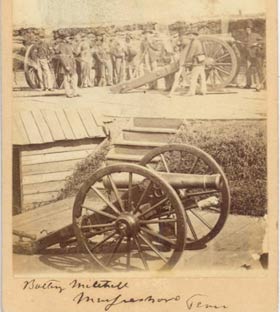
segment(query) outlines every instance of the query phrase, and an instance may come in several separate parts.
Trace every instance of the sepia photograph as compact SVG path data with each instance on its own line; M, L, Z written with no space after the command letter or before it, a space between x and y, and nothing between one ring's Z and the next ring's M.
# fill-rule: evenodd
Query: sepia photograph
M278 237L278 173L277 0L268 0L1 0L1 15L2 141L2 236L3 310L47 312L75 311L122 312L128 309L136 312L202 311L225 310L229 312L252 311L277 311Z
M267 191L267 155L266 4L264 0L239 1L203 0L189 1L67 0L13 0L12 107L12 225L13 275L24 276L109 272L122 274L174 270L186 275L207 272L265 273L269 266L269 252L267 234L268 200Z

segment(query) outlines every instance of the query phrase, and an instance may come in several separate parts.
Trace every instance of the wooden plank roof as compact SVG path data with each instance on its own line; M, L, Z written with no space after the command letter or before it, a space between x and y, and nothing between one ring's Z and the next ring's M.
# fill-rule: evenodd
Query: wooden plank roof
M60 109L56 110L46 109L34 109L30 110L21 110L14 113L13 120L13 145L26 145L50 143L58 141L64 141L91 138L103 138L107 135L104 132L103 124L93 110L85 109Z

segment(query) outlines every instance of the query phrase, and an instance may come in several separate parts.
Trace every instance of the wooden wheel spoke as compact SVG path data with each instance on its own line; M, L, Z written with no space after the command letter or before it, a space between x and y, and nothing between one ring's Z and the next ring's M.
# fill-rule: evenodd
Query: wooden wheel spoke
M158 250L146 237L139 233L139 236L148 246L149 247L161 258L163 262L167 263L168 261Z
M101 241L94 246L90 248L89 248L91 252L97 248L101 246L115 235L116 235L117 232L115 231L109 235Z
M209 230L213 230L213 227L210 226L207 222L208 221L206 221L200 216L192 210L189 210L197 219L201 221L201 223L205 225Z
M127 239L127 259L126 264L127 270L129 269L131 260L131 237L128 236Z
M111 175L108 175L109 180L111 185L116 198L122 212L123 211L124 213L124 206L120 195L115 183L112 178ZM119 211L117 210L118 212L117 213L119 214Z
M189 173L192 173L196 166L199 160L200 159L196 156L191 168L189 171Z
M218 66L215 66L215 69L227 75L231 75L229 74L231 73L223 69Z
M219 56L221 57L216 58L216 62L221 60L231 55L227 52L226 54Z
M136 244L136 248L137 246L138 252L139 254L145 269L145 270L149 270L148 264L141 249L141 246L139 241L137 237L135 235L134 240Z
M129 172L129 178L128 193L128 208L132 207L131 206L132 200L132 188L133 180L133 176L132 172Z
M167 223L173 223L177 222L177 219L173 218L168 218L164 219L154 219L146 220L142 220L138 223L143 224L152 224Z
M162 235L153 231L153 230L145 228L142 227L141 230L147 234L165 242L172 246L175 246L175 242L173 240L169 239Z
M168 202L168 198L165 198L163 199L148 209L140 214L139 217L139 218L150 212L166 202L167 200Z
M219 82L223 82L223 80L218 71L217 72L217 68L214 72L214 73L218 79L219 80L221 81Z
M212 58L214 58L215 60L215 58L223 47L224 46L218 46L218 48L217 48L212 56Z
M118 216L120 213L120 212L115 205L108 200L96 187L92 186L91 187L91 188L102 201L106 203L107 207L108 205Z
M215 87L215 83L214 74L213 70L211 70L210 75L210 80L213 90Z
M149 181L149 185L146 187L141 196L136 206L136 208L134 212L134 213L138 212L139 209L142 203L142 202L147 195L151 188L153 183L151 182L153 181Z
M206 48L205 50L208 52L206 54L210 56L212 55L212 49L213 51L211 42L207 41Z
M193 226L189 217L186 211L186 220L187 224L189 227L194 239L197 240L198 240L198 238Z
M112 249L112 253L110 255L108 260L107 261L106 265L109 266L119 247L124 237L122 236L121 236L116 243L113 250Z
M166 172L169 173L170 171L165 158L163 154L160 154L161 159L165 168Z
M82 206L82 208L96 213L109 218L112 219L116 220L117 218L117 217L109 213L105 212L104 211L93 208L92 207Z
M219 62L221 63L217 62L214 64L217 66L230 66L233 64L229 63L223 63Z

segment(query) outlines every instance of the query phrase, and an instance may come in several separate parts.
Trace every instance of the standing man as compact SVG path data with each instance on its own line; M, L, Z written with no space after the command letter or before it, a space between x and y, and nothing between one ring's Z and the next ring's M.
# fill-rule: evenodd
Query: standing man
M126 77L129 81L131 79L136 78L137 74L136 65L136 56L138 53L134 43L131 36L128 34L126 34L125 41L125 51L126 71Z
M94 55L97 62L99 79L98 86L112 86L113 82L113 67L110 44L108 38L103 35L99 35L97 40L96 43L96 47Z
M35 49L37 64L37 69L38 77L40 82L40 86L44 91L49 90L49 91L53 91L53 79L49 64L51 53L50 46L45 42L44 37L45 36L40 35L35 44Z
M125 79L125 72L126 68L125 59L125 50L124 45L119 38L114 39L116 40L112 40L111 47L111 55L113 64L114 72L114 83L119 83L124 81Z
M66 96L66 97L71 98L79 96L77 92L78 86L78 77L76 69L76 62L73 51L73 48L69 38L65 34L61 34L60 36L61 40L55 48L55 50L59 57L60 61L60 68L61 72L64 76L64 85Z
M153 32L148 30L144 30L146 31L143 31L143 40L141 41L140 48L140 54L139 58L142 65L143 73L146 69L146 71L154 72L157 68L157 62L159 50L157 45L153 41ZM149 89L156 89L157 87L157 81L154 82L149 84Z
M175 77L175 80L169 95L170 98L172 96L179 83L179 80L182 74L183 75L185 71L190 70L190 86L188 96L194 96L196 93L196 89L198 82L200 85L200 94L205 95L207 91L206 81L205 66L205 55L203 47L201 42L198 37L199 35L196 31L190 30L192 31L185 32L181 37L181 41L183 46L183 50L181 51L179 63L180 67L178 72Z
M92 58L92 47L89 40L84 33L81 36L81 40L77 48L77 56L80 56L81 72L81 87L84 88L90 87L92 86L91 82L91 78Z
M246 30L246 39L245 43L246 51L247 66L246 77L246 84L244 88L249 89L252 87L252 76L255 72L257 77L256 86L257 91L261 90L264 75L263 70L263 59L261 51L263 42L263 37L257 33L253 32L253 25L251 21L249 21Z

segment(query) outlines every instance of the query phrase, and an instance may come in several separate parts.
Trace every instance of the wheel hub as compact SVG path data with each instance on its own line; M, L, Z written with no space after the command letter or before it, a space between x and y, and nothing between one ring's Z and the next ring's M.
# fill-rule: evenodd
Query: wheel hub
M116 229L119 234L126 236L132 236L138 232L139 228L138 222L137 218L133 216L134 215L128 213L124 213L117 219L116 224Z
M207 67L211 67L212 68L215 64L216 63L215 59L211 57L207 57L205 63L205 64Z

